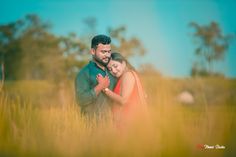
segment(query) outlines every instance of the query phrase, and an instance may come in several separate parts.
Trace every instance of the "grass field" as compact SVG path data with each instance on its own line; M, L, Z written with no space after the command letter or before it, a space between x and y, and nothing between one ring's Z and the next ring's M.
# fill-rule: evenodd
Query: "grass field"
M94 121L89 124L80 114L79 106L74 103L74 94L73 83L69 83L58 87L47 81L29 81L7 82L0 96L0 157L24 156L57 156L61 157L76 156L88 157L92 156L105 157L172 157L193 156L236 157L236 80L231 80L222 78L194 79L177 79L165 78L154 76L146 76L143 80L148 97L149 120L144 123L141 117L128 129L124 132L120 132L113 126L112 121L103 121L98 124ZM195 99L194 104L181 104L177 99L177 94L184 90L191 91ZM214 145L214 149L209 148Z

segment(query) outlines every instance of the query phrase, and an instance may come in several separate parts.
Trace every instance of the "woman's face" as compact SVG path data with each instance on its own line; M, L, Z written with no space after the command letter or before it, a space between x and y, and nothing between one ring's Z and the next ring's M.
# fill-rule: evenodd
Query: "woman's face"
M121 61L123 62L121 63L118 61L116 61L111 59L108 64L107 67L109 71L110 71L112 75L118 78L123 74L126 67L126 65L125 61Z

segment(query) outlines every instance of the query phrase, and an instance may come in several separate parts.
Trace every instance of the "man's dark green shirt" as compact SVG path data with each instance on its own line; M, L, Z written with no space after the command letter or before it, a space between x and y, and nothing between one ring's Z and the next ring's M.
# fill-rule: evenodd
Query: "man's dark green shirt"
M111 103L111 99L106 96L103 92L100 92L96 97L96 94L94 90L94 88L98 83L96 79L96 75L100 74L104 76L108 75L110 80L110 84L109 87L112 91L113 90L115 86L117 80L109 73L107 69L105 70L101 69L95 62L91 61L86 65L86 66L82 68L80 72L77 74L75 82L76 98L78 104L80 105L82 113L92 115L98 115L103 114L109 111L110 111Z

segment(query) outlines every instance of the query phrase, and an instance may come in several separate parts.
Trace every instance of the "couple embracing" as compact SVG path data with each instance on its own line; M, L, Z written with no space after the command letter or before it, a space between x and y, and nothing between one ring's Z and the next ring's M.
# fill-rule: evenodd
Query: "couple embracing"
M80 106L82 114L89 117L105 117L108 113L112 113L113 118L114 122L118 127L127 124L132 121L135 117L142 116L141 112L142 113L146 112L146 106L145 95L139 78L135 70L123 56L119 53L111 51L111 41L110 37L103 35L98 35L92 38L91 44L91 48L90 52L93 58L88 64L83 67L77 75L75 82L76 98L77 102Z

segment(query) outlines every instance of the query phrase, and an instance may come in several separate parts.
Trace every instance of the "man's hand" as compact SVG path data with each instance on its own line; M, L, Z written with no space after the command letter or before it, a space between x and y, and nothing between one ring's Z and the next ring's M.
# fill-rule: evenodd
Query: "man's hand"
M108 76L107 75L104 77L100 74L98 74L96 78L98 82L98 85L103 89L108 88L110 84L110 80Z
M103 77L101 74L98 74L96 77L96 78L98 82L97 86L94 88L96 95L98 95L103 89L108 88L110 84L110 80L108 76Z

